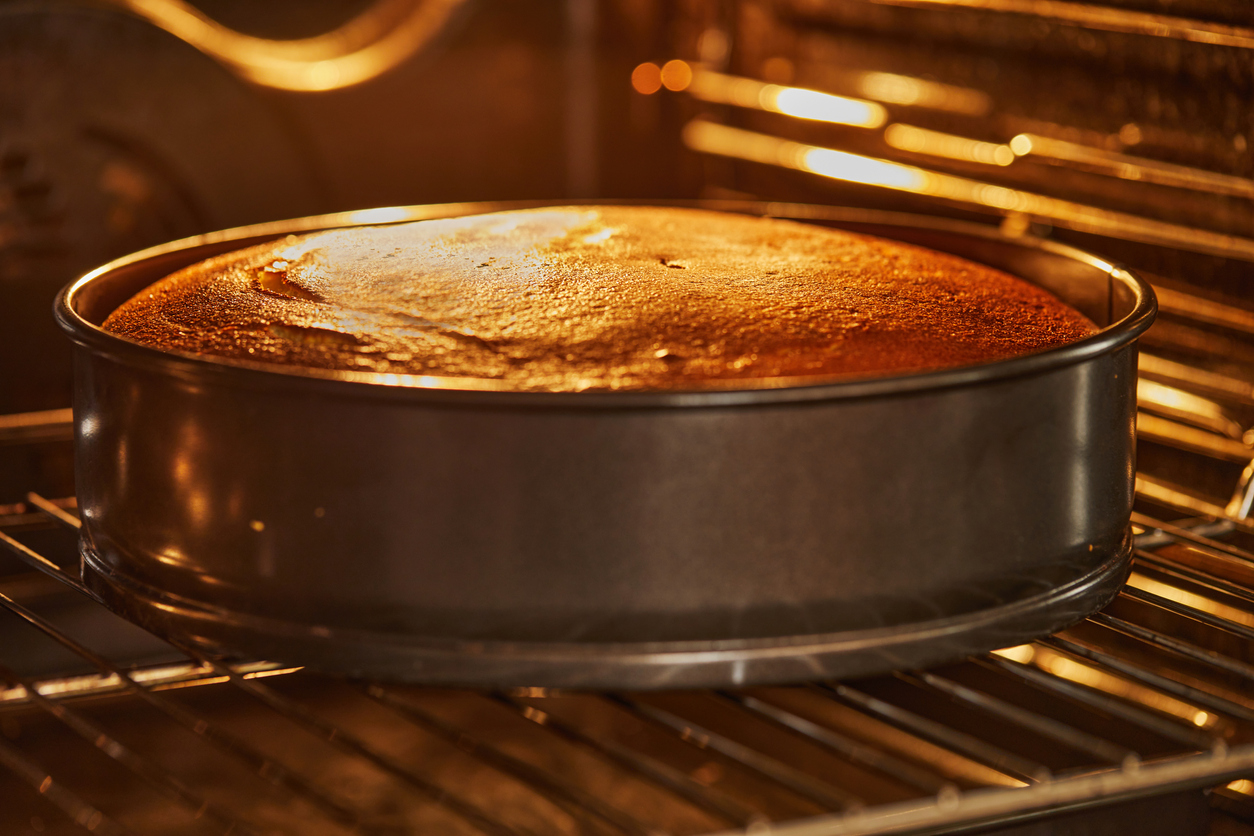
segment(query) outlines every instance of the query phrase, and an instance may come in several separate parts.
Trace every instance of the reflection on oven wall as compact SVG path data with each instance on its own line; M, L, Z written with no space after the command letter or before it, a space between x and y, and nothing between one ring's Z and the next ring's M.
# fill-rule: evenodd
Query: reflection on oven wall
M684 131L687 146L707 154L707 188L815 202L846 202L962 215L1076 242L1155 274L1240 296L1254 258L1254 110L1248 106L1254 81L1254 14L1246 6L1205 1L1187 4L1194 17L1177 17L1186 5L1162 0L1126 0L1081 6L1050 4L1042 15L1027 0L780 0L739 3L724 28L705 30L688 49L702 62L689 91L702 110Z
M50 317L52 297L71 278L124 253L204 231L310 214L395 204L592 196L676 196L693 191L671 173L678 153L670 101L633 102L628 77L639 57L666 53L675 10L660 0L324 0L257 3L241 0L32 4L0 0L0 345L0 415L68 406L69 349ZM305 52L293 52L292 39L305 39Z

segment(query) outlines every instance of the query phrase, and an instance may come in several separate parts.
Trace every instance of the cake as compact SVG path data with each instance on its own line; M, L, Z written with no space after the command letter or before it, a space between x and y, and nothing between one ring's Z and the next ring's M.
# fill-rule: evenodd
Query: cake
M907 374L990 362L1054 348L1086 337L1097 329L1083 315L1035 285L992 268L915 246L800 223L736 214L682 208L583 206L525 210L295 236L216 257L179 271L137 294L106 318L104 330L138 342L177 352L316 369L493 380L502 389L551 391L699 389L767 378L850 379Z

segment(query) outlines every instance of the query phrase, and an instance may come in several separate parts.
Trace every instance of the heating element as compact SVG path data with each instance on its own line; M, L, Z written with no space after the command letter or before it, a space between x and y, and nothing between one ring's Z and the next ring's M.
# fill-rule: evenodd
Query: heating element
M1055 636L940 668L864 680L742 690L631 693L475 692L339 680L265 662L209 659L180 652L133 630L120 636L77 577L75 502L30 494L26 502L1 509L0 541L35 572L13 572L0 578L0 832L361 833L614 834L752 832L824 834L979 832L1037 833L1032 824L1067 827L1066 833L1208 833L1249 833L1254 814L1254 550L1254 524L1247 520L1250 467L1235 478L1235 498L1226 505L1211 494L1221 477L1254 455L1248 444L1205 428L1207 410L1179 398L1167 415L1158 382L1146 389L1142 456L1152 465L1167 453L1196 460L1172 482L1147 472L1138 480L1137 553L1130 584L1104 611ZM69 429L67 412L5 418L4 440L54 439Z

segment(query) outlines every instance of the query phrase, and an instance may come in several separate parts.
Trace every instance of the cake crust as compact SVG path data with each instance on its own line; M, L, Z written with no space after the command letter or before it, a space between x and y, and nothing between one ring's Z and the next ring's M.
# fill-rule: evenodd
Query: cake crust
M103 324L106 331L167 350L321 369L493 379L509 389L551 391L616 390L677 390L700 387L704 381L809 376L863 378L967 366L1046 350L1084 338L1097 330L1085 317L1047 292L1021 279L963 259L913 246L792 222L692 209L641 207L557 207L293 236L191 265L146 289L114 311Z

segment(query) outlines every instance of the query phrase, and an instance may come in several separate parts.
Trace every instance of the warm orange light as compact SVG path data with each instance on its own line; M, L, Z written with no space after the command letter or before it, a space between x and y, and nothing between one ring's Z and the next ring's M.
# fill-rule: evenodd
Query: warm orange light
M858 75L855 84L860 94L876 101L935 109L974 116L985 116L992 107L992 102L988 95L980 91L895 74L879 72L866 72Z
M989 165L1008 166L1014 161L1016 155L1010 146L980 141L903 124L897 123L888 126L884 133L884 140L889 146L906 151Z
M445 27L464 0L389 0L368 4L366 9L333 31L303 39L273 40L237 32L207 16L196 4L180 0L113 0L113 4L141 17L224 64L254 83L285 90L316 91L336 89L365 82L399 65L430 43Z
M1227 789L1249 796L1254 795L1254 782L1247 779L1239 779L1228 784Z
M632 72L631 81L633 87L639 94L650 95L660 90L663 83L662 71L657 65L651 62L646 62L638 65Z
M661 84L671 91L682 91L692 83L693 73L691 68L685 61L674 59L664 63L660 73Z
M1000 656L1022 664L1028 664L1033 660L1035 653L1034 645L1028 645L1020 645L993 651L994 655Z
M1133 571L1129 578L1128 584L1133 587L1187 606L1248 627L1254 625L1254 614L1222 603L1205 596L1154 579Z
M1138 242L1245 260L1254 260L1254 239L1177 225L1150 218L1100 208L889 161L801 143L696 118L683 129L683 142L692 150L804 171L835 179L911 192L961 204L975 204L1048 221L1055 225ZM723 85L731 77L701 71L694 80L692 96L707 101L752 106L746 93L759 101L781 88L747 79L730 79L735 83ZM1147 477L1138 476L1137 492L1153 490L1156 496L1172 496L1177 505L1184 500L1193 504L1178 506L1198 513L1225 516L1224 508L1175 492L1162 493L1164 486ZM712 76L717 84L708 83Z
M1014 154L1020 157L1031 156L1049 164L1064 165L1126 179L1249 198L1254 197L1254 181L1248 178L1233 176L1122 153L1104 148L1024 132L1014 137L1009 144ZM1128 123L1121 128L1117 135L1120 143L1126 147L1142 142L1142 131L1133 123Z
M1048 647L1038 646L1034 654L1032 665L1062 679L1068 680L1145 706L1181 719L1202 728L1222 734L1226 723L1221 716L1200 710L1194 705L1137 683L1109 673L1098 667L1067 656Z
M887 119L887 111L879 104L803 88L766 84L755 79L728 75L704 70L691 79L691 96L704 101L768 111L803 119L869 128L881 127Z
M412 219L410 210L402 207L380 207L366 210L360 210L349 213L348 220L350 224L384 224Z

